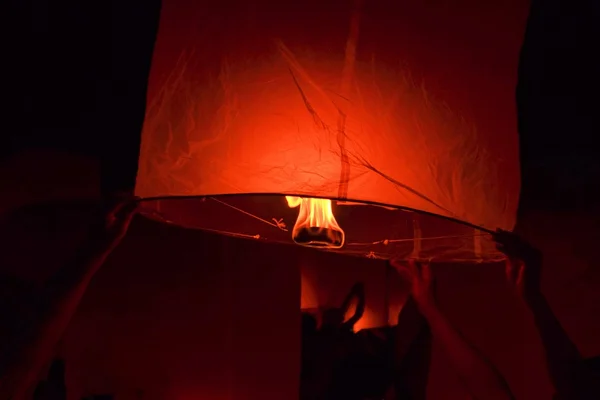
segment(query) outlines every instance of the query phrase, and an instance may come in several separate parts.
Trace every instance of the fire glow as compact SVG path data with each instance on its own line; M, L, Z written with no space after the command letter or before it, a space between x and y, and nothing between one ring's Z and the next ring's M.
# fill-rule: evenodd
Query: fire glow
M310 247L314 247L336 249L343 247L345 239L345 233L336 221L332 208L332 201L328 199L309 198L290 196L286 196L287 205L291 208L299 207L299 213L292 232L292 238L296 244Z

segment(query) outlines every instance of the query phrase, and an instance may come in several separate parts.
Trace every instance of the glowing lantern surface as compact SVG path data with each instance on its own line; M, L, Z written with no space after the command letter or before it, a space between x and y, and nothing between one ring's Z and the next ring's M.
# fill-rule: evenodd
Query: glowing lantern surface
M143 197L147 215L167 222L241 237L309 245L357 255L384 258L416 255L450 261L477 261L499 257L487 234L479 230L513 229L519 193L519 173L514 91L519 50L524 21L502 11L502 7L464 0L449 5L417 1L355 0L283 2L274 0L203 2L180 0L164 0L151 74L147 113L143 131L136 195Z

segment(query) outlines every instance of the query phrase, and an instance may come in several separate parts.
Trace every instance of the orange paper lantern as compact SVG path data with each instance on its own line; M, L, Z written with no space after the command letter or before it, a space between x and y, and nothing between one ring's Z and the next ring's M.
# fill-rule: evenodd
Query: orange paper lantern
M450 261L481 261L500 257L485 231L514 228L520 184L514 94L519 49L524 18L511 16L499 6L464 0L450 6L422 2L311 0L293 3L270 0L217 2L213 4L182 0L165 0L150 80L147 114L143 131L136 194L144 199L145 214L164 221L240 237L313 246L356 255L380 258L415 256Z

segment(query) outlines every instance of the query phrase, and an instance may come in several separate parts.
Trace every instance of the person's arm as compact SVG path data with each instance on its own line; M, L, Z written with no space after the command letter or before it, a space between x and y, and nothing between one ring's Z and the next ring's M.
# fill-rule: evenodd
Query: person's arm
M584 360L576 346L570 339L562 326L552 311L544 296L540 294L528 297L526 302L531 311L543 345L549 375L557 393L560 399L584 400L600 398L600 384L595 381L594 377L584 364Z
M457 331L439 309L436 304L433 291L433 279L429 264L422 265L415 260L411 260L407 268L395 262L391 263L402 273L408 273L411 281L411 294L422 314L429 324L433 337L439 341L462 381L471 395L479 400L512 400L514 397L504 378L494 366L473 346Z
M352 328L362 317L364 313L366 303L365 296L364 285L361 283L356 283L352 288L350 292L344 301L341 309L344 314L347 312L351 305L354 298L358 299L355 312L354 312L353 316L343 323L344 326Z
M515 399L503 377L491 363L457 331L441 312L438 308L431 308L423 311L435 338L439 340L447 355L456 369L462 381L469 390L470 394L477 399L486 400Z
M56 273L47 283L44 291L39 298L34 321L30 321L24 331L14 333L14 338L3 344L2 360L0 362L0 399L18 400L22 398L38 376L41 369L51 357L54 349L67 327L92 278L124 235L135 212L135 203L117 206L109 213L105 224L93 233L89 241L78 251L73 259Z
M397 325L395 329L393 363L394 361L394 398L405 398L415 400L422 400L427 398L427 386L431 361L432 345L432 332L426 320L419 310L413 298L409 295L398 316Z
M586 367L582 356L552 311L540 288L540 280L542 265L542 256L540 252L513 234L499 230L494 237L498 244L498 249L508 256L506 267L506 276L509 283L531 311L543 345L547 368L550 378L560 399L584 400L600 398L600 384L596 382L591 372Z

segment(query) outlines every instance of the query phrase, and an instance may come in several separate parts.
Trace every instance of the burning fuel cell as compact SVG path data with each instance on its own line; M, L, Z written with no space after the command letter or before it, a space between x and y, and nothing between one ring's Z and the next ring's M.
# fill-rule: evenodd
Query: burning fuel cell
M345 236L344 232L337 222L333 213L331 200L327 199L306 198L290 196L286 196L287 205L291 208L299 207L298 217L294 225L292 232L292 239L296 244L313 247L339 249L344 246Z

